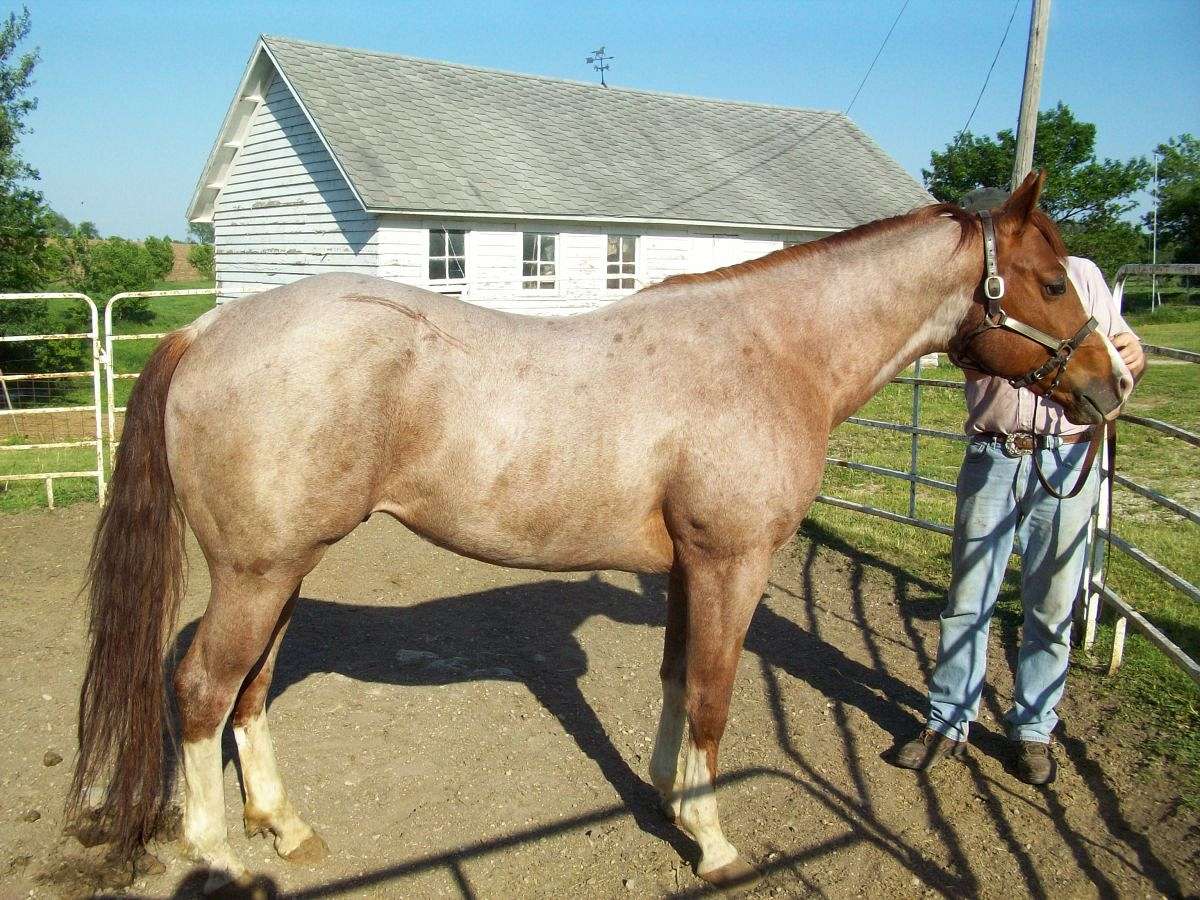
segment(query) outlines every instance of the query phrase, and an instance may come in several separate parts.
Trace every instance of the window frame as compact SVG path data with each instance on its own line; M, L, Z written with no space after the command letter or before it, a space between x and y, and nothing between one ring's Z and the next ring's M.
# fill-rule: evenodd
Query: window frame
M467 287L470 275L470 230L463 228L448 228L443 226L436 228L432 227L427 229L426 246L426 280L431 289L442 291L449 288L451 293L461 293ZM450 234L462 234L462 256L452 253ZM444 234L443 253L434 255L432 244L434 234ZM434 278L431 273L434 263L439 261L445 264L447 276L443 278ZM450 277L450 268L451 260L460 260L463 273L462 277Z
M559 266L560 258L560 234L556 232L522 231L521 258L519 278L522 292L526 291L543 294L550 294L558 292L560 288L561 272ZM535 238L535 253L532 259L528 259L525 245L527 236ZM548 261L544 256L543 238L550 238L552 245L552 252ZM537 271L532 275L525 275L526 267L533 265ZM552 267L548 277L540 270L546 266Z
M634 234L606 233L604 286L605 292L617 292L636 291L639 274L638 264L641 256L640 247L643 235ZM618 254L615 263L610 257L609 242L617 240ZM625 240L632 241L632 259L627 262L624 256ZM618 282L617 287L610 284L614 280ZM624 280L630 282L628 287L623 285ZM617 272L613 272L611 266L617 266ZM630 266L628 273L623 269Z

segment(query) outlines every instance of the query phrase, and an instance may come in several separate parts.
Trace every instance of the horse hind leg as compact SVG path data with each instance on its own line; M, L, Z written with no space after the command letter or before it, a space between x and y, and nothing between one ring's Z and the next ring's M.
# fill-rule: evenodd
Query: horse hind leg
M299 584L300 578L275 578L211 567L212 584L210 602L197 627L193 641L175 673L174 683L178 702L184 787L183 842L187 853L212 871L204 890L212 891L230 880L246 878L246 870L229 845L225 822L221 734L242 686L252 669L267 653L282 612Z
M272 833L276 851L283 859L298 863L316 863L328 856L328 848L323 839L300 817L287 795L278 770L267 718L266 702L280 646L298 595L298 589L291 597L280 614L269 647L248 676L233 709L232 724L240 761L245 803L243 819L247 836Z

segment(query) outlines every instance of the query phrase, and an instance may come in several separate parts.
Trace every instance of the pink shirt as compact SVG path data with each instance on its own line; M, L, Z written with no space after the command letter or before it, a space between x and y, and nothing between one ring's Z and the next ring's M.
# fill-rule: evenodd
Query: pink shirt
M989 432L1008 434L1016 432L1063 435L1078 433L1086 430L1088 426L1073 424L1067 420L1061 406L1050 399L1039 398L1027 388L1014 388L1003 378L985 376L972 378L968 372L965 391L967 410L965 430L968 435ZM1067 271L1086 311L1097 319L1098 330L1110 337L1131 330L1116 307L1102 273L1092 261L1083 258L1067 257Z

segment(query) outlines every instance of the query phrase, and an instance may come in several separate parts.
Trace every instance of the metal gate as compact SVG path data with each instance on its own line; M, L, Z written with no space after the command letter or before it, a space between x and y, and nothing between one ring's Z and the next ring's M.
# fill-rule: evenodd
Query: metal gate
M217 288L127 292L115 294L106 302L104 309L104 362L107 404L106 416L108 433L109 459L114 462L118 440L117 415L125 413L126 407L119 404L115 388L116 382L137 380L138 372L118 372L113 343L132 341L161 339L169 332L133 332L114 335L113 314L115 306L122 301L137 298L169 298L196 296L216 296Z
M97 309L90 297L80 293L2 293L0 302L28 304L55 301L84 304L90 329L86 331L19 335L0 335L0 344L25 345L31 348L27 360L18 362L17 368L27 368L20 363L28 361L28 371L0 371L0 422L7 426L0 436L0 482L44 481L48 507L55 506L54 483L56 479L95 479L98 499L103 502L105 494L104 446L101 411L101 353ZM42 366L34 359L37 349L72 343L85 343L84 356L90 358L91 370L38 371ZM49 466L46 471L15 471L24 468L37 469L37 465L25 466L13 464L14 454L40 454L46 451L59 451L59 459L80 448L92 448L94 463L90 468ZM90 404L64 404L60 402L71 393L64 389L64 383L77 382L90 380Z

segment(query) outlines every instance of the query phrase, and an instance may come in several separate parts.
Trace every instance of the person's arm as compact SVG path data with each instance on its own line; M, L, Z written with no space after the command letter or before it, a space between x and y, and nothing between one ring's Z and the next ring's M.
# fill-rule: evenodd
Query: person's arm
M1145 371L1146 363L1145 355L1139 339L1126 322L1117 308L1111 293L1098 266L1090 260L1080 259L1080 268L1084 270L1084 279L1093 304L1093 313L1101 307L1108 313L1109 329L1109 337L1136 382L1140 380Z

